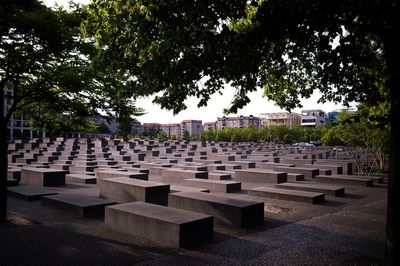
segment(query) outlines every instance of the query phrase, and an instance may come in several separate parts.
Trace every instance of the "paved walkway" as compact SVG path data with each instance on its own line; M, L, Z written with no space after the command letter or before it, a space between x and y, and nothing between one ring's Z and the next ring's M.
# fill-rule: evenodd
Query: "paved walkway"
M40 201L26 201L9 196L9 210L12 223L0 226L0 265L175 265L380 265L384 254L386 210L386 185L372 188L347 188L345 197L332 198L328 197L325 203L316 205L273 200L265 200L265 225L252 229L235 229L216 225L214 239L211 243L188 249L173 249L164 247L142 238L128 235L111 229L103 223L103 219L94 219L80 218L66 212L41 205ZM53 188L57 192L97 195L97 189L91 185L68 185L64 188ZM237 194L238 198L244 194Z

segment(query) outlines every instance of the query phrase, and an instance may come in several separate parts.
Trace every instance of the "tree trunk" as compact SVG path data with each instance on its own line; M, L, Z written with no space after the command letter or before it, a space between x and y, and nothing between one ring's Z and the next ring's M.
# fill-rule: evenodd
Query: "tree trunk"
M400 53L395 44L395 40L388 40L389 45L386 46L388 66L390 70L389 85L391 96L390 123L391 128L390 135L389 176L388 191L387 223L386 234L387 232L386 243L386 265L400 265L399 234L400 218L399 220L400 188L400 162L399 158L400 144L400 124L398 118L400 107L400 78L399 73L400 67L399 63Z
M7 155L7 123L5 118L4 105L4 88L2 85L0 88L0 223L3 223L7 221L7 170L8 166Z

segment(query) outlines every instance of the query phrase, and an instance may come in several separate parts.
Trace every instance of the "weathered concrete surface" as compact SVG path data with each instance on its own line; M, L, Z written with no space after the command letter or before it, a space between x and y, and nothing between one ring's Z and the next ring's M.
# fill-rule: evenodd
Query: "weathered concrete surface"
M170 185L156 182L139 180L140 179L134 179L123 177L118 177L114 178L106 178L101 181L99 188L100 196L117 202L119 203L123 203L135 201L141 201L155 204L159 204L166 205L168 200L168 196L169 190Z
M279 188L288 189L298 190L316 192L324 193L324 194L332 196L343 196L345 193L345 188L343 187L330 185L312 184L308 184L294 183L286 182L288 183L283 183L275 185L275 187Z
M342 177L342 175L333 176L329 175L318 175L315 177L315 181L319 183L328 183L344 185L360 186L369 187L373 186L373 179L371 179L366 176L361 178L357 177Z
M216 223L240 227L248 227L262 224L264 213L263 211L264 207L264 203L260 201L248 199L239 199L231 197L200 192L179 192L175 193L169 194L168 205L175 208L179 208L187 210L200 212L209 214L214 216L214 220Z
M192 179L184 179L181 183L182 185L190 187L201 188L210 190L212 192L221 192L226 193L237 192L241 190L241 183L239 182L223 180L215 180L194 178Z
M65 176L67 172L62 170L58 170L45 168L30 168L26 167L21 169L21 183L29 185L44 186L61 186L65 185Z
M310 192L306 191L292 190L280 188L266 187L259 187L248 190L250 196L265 198L269 198L282 200L286 200L300 202L310 203L315 204L324 201L325 197L323 193Z
M82 217L95 217L104 216L104 209L106 206L115 204L115 202L109 200L103 199L97 197L82 195L77 195L66 193L61 193L61 194L45 196L41 197L42 205L60 209L64 211L69 211Z
M106 207L105 219L105 223L113 228L129 234L140 236L166 246L179 248L191 246L198 243L211 240L213 235L213 216L162 206L141 202L134 202L132 203L127 203Z
M8 226L0 226L0 256L4 265L28 265L37 266L61 264L80 265L238 265L382 265L385 243L386 201L386 187L351 187L346 190L347 196L329 199L325 204L314 205L281 201L270 199L265 202L265 221L263 226L254 230L227 228L223 226L215 225L214 239L210 244L193 248L189 250L179 250L166 248L144 238L129 235L112 230L100 220L80 218L63 211L41 206L40 201L26 201L12 197L8 197L10 216L13 222ZM65 187L45 189L61 192L96 195L95 185L67 185ZM19 247L29 245L29 249L25 249L22 257ZM48 243L58 243L53 246Z
M270 170L268 169L247 169L243 170L236 170L235 173L235 180L243 182L250 182L267 183L276 184L280 183L287 182L287 174L286 172Z

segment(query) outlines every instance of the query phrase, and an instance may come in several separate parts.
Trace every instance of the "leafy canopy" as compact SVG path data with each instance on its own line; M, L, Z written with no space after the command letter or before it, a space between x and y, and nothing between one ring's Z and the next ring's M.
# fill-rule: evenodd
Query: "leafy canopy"
M390 1L318 1L312 0L278 1L222 1L185 1L181 0L167 1L150 0L142 1L127 0L111 1L102 0L93 2L86 8L89 14L83 26L86 35L94 38L99 48L97 59L104 63L110 72L126 72L134 78L135 96L157 94L155 101L164 108L171 109L176 113L186 108L184 101L189 95L199 97L199 106L205 105L212 94L221 90L223 84L229 83L237 91L228 112L235 112L249 102L247 93L260 88L264 89L266 97L275 101L279 106L289 109L300 106L300 97L309 97L316 88L322 93L321 101L330 100L336 102L366 101L375 103L383 99L387 81L387 73L383 41L388 35L389 20L396 16L390 8Z
M66 11L60 8L54 10L45 6L39 1L33 0L25 1L19 0L15 1L5 0L2 2L0 28L1 39L0 44L0 88L2 93L5 88L13 89L13 95L7 95L10 104L7 108L7 121L15 111L30 114L32 118L47 118L48 123L54 120L56 114L66 114L70 116L72 121L83 121L78 117L83 117L101 110L106 111L120 118L120 120L129 119L132 114L139 114L143 111L134 106L128 76L116 73L109 74L93 61L97 50L92 41L82 38L80 30L80 23L86 16L80 6L71 6L71 11ZM42 113L47 115L41 117Z

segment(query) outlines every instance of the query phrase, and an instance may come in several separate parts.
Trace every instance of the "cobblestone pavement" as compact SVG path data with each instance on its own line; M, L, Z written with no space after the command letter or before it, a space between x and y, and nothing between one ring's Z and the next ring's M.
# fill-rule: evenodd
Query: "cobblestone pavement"
M180 265L380 265L384 254L386 211L386 185L372 188L346 188L346 197L328 198L325 203L316 205L274 200L265 200L265 224L259 227L250 229L237 229L215 225L215 239L210 243L187 249L173 249L164 247L142 238L128 235L111 229L103 223L102 219L81 218L63 211L40 205L40 201L26 201L9 196L9 210L12 223L0 226L0 265ZM51 188L57 192L97 195L96 186L86 185L68 185L64 188ZM231 194L243 198L245 194Z

